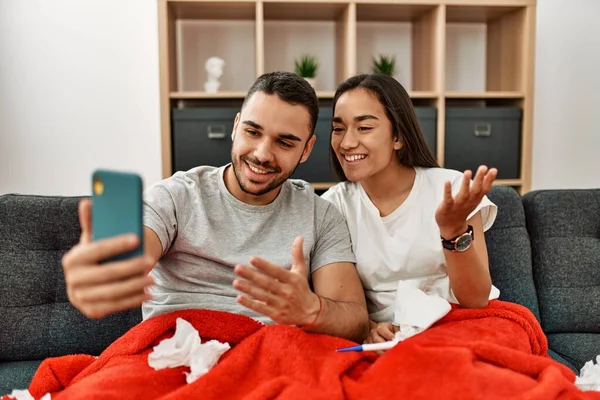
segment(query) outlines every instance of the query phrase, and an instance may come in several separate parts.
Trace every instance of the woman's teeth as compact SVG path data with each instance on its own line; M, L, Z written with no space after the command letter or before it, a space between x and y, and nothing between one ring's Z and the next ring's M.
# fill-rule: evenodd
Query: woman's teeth
M345 155L345 160L351 162L358 161L363 159L366 158L366 155Z

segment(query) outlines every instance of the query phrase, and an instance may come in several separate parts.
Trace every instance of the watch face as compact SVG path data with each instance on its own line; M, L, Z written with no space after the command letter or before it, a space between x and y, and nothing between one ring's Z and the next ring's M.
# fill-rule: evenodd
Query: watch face
M472 242L472 236L468 234L465 234L461 236L456 240L456 250L460 252L467 250L470 246Z

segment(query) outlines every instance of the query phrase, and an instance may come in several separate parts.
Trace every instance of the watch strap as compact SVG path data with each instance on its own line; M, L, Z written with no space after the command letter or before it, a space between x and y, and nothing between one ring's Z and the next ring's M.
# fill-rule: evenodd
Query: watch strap
M458 238L466 234L472 235L471 236L473 240L474 238L473 231L473 227L470 225L468 225L467 229L464 233L460 234L455 237L451 239L446 239L440 236L443 249L444 248L448 250L455 251L456 251L456 242Z

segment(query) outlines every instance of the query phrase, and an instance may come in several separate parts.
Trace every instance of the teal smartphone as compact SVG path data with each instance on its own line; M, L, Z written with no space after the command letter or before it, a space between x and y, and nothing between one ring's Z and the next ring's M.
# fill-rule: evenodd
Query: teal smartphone
M98 169L93 172L92 177L92 240L95 241L108 238L127 233L135 233L140 239L139 246L134 250L115 256L103 261L104 262L123 260L142 255L144 246L143 239L143 181L138 174L127 172Z

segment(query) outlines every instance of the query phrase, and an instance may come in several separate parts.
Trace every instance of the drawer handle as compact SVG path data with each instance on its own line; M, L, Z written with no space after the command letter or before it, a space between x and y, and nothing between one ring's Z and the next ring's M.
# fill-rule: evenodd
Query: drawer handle
M491 124L489 123L478 123L480 124L475 124L474 132L475 136L480 137L487 137L491 136Z
M209 125L207 129L207 134L209 139L224 139L226 134L225 133L225 126L223 125Z

